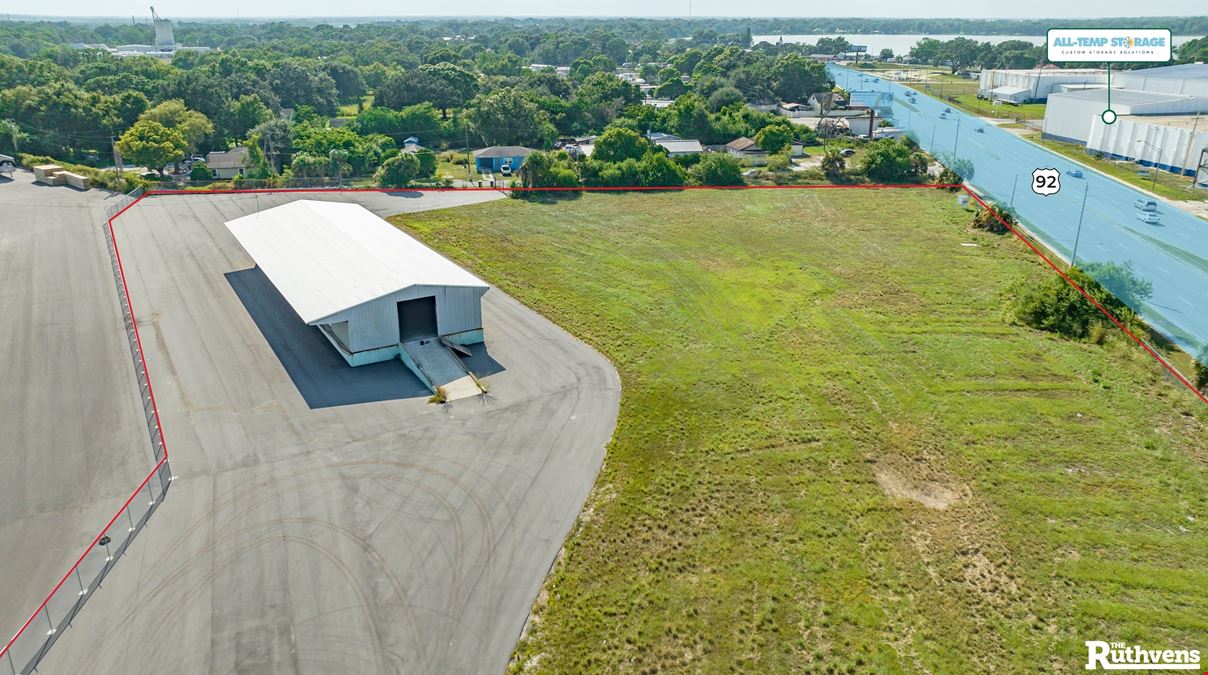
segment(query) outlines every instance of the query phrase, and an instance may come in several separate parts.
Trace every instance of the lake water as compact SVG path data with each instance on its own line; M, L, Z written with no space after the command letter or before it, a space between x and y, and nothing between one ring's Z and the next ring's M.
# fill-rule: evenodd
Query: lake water
M885 48L893 49L895 55L905 55L919 41L925 37L930 37L943 41L950 40L959 36L942 34L928 35L915 34L909 35L877 34L842 34L851 44L867 46L870 54L875 55ZM763 41L774 44L780 39L790 43L815 43L822 37L835 37L839 34L783 35L757 35L752 37L756 44ZM996 44L1009 40L1022 40L1037 45L1044 45L1045 35L963 35L965 37L981 42ZM1173 43L1176 47L1184 42L1201 36L1173 36Z

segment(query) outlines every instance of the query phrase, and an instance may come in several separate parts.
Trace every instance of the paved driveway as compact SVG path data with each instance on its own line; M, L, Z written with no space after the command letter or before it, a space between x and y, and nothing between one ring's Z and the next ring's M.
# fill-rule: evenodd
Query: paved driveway
M616 420L619 380L607 360L495 288L483 298L487 349L477 349L470 366L490 385L490 396L431 406L420 384L397 362L350 369L315 331L302 325L224 227L224 221L296 198L282 195L148 197L116 221L117 234L177 480L167 499L115 572L44 662L43 672L501 673L548 569L593 483ZM489 193L395 196L367 193L314 197L359 202L380 213L440 207L498 197Z
M0 649L17 631L154 465L102 231L107 193L33 184L30 172L18 171L10 178L0 177L0 420L0 596ZM32 656L32 641L28 652L17 651L17 656ZM47 626L40 624L30 630L44 632Z

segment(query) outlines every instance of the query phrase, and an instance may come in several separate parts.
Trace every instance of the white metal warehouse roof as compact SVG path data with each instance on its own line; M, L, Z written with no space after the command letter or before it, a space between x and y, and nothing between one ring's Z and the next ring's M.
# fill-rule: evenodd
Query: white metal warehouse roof
M487 288L487 284L418 241L357 204L299 200L227 222L227 227L306 324L312 324L339 312L413 286L443 286Z

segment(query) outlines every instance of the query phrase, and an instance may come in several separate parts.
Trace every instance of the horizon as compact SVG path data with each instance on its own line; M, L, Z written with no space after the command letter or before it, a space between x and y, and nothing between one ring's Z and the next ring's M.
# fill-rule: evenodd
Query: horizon
M507 11L500 12L498 4L474 0L462 4L463 11L450 13L448 6L433 7L441 13L413 7L414 13L397 13L398 7L378 0L358 0L346 14L330 14L330 6L313 0L271 1L256 4L256 13L246 14L248 8L233 0L216 0L206 5L203 12L194 4L168 0L154 3L160 15L178 21L201 20L259 21L264 20L397 21L453 20L544 19L564 18L669 20L674 19L807 19L1017 21L1096 19L1183 18L1203 16L1202 0L1169 0L1140 7L1130 0L1072 0L1056 8L1046 0L1024 0L1006 7L1000 3L938 0L914 5L886 0L867 0L867 12L856 17L850 14L803 13L791 0L757 0L740 5L742 12L731 11L735 5L717 0L616 0L605 13L578 12L552 0L522 0L507 6ZM115 0L62 0L50 6L30 0L12 0L12 10L2 15L9 21L45 21L108 22L148 16L150 3Z

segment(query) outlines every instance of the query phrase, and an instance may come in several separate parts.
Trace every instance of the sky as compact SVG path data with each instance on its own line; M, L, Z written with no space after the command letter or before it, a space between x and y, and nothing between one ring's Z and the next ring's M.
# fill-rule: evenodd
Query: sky
M207 0L203 3L181 0L161 0L154 2L159 15L169 18L204 17L256 17L559 16L688 16L690 4L692 16L745 16L780 17L845 16L926 18L939 17L984 18L1070 18L1136 16L1190 16L1208 14L1204 0L1060 0L1012 0L863 0L857 3L814 0L609 0L578 4L564 0L461 0L457 2L416 2L412 0L345 0L336 4L326 0ZM148 14L148 4L128 0L6 0L0 4L0 20L5 15L142 17Z

